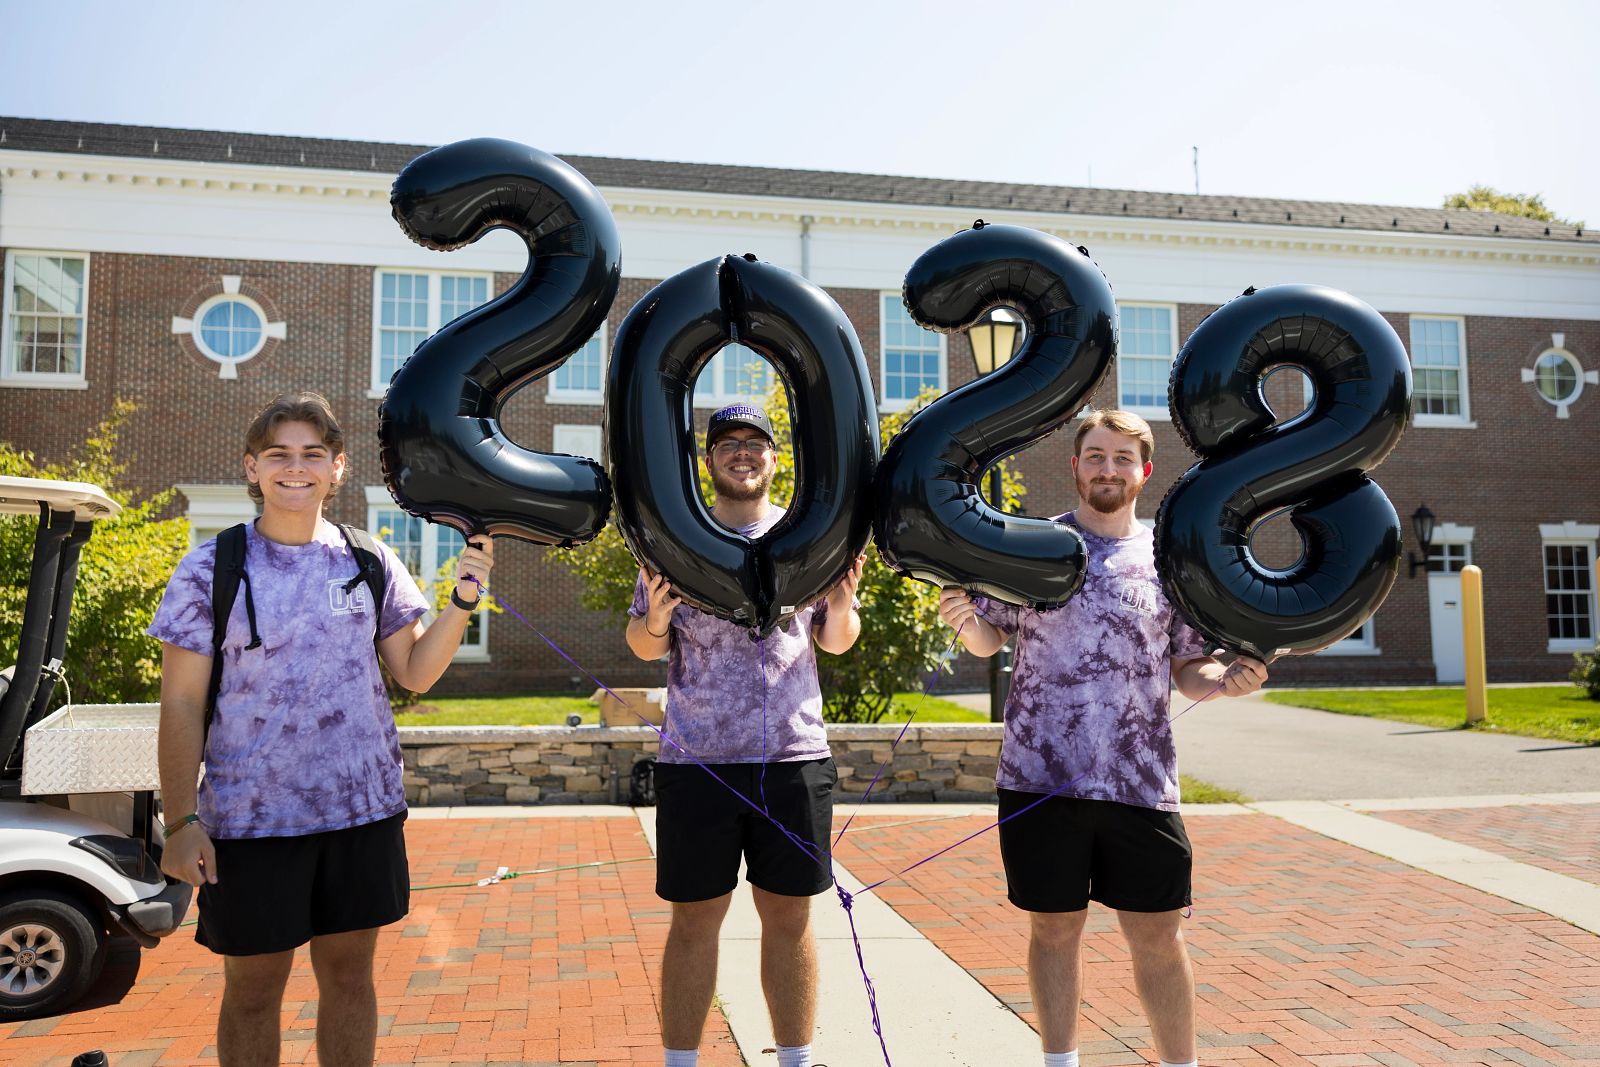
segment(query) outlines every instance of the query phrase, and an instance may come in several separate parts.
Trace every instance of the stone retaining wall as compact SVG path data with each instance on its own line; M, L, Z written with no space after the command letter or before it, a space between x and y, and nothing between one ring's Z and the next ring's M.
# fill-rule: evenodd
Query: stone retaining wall
M528 727L400 727L407 801L414 806L591 803L627 803L632 765L640 758L657 754L657 735L646 727L532 726ZM909 727L872 794L876 799L914 801L982 801L992 799L1002 731L999 724L938 724ZM830 726L828 735L840 775L840 801L865 793L881 762L888 758L900 724L865 726Z

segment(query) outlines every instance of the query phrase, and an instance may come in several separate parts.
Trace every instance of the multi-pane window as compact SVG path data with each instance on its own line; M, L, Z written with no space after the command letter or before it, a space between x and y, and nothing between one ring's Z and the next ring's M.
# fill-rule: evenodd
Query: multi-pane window
M581 456L600 461L602 454L602 427L598 425L588 425L557 424L553 428L552 453Z
M377 275L375 290L372 389L385 390L393 375L421 342L444 325L468 311L488 301L491 287L489 275L476 275L380 270Z
M729 344L720 350L705 366L695 384L694 399L696 406L705 407L743 401L761 403L767 395L775 373L770 364L753 350L739 344Z
M1147 416L1166 416L1168 408L1168 386L1176 350L1175 310L1172 306L1125 304L1120 307L1120 339L1118 353L1119 381L1119 406Z
M226 296L204 305L198 317L196 336L202 352L219 361L241 361L255 355L265 343L265 327L262 315L254 304L232 296Z
M1461 542L1443 542L1430 545L1427 563L1428 573L1457 574L1471 562L1471 547L1469 543Z
M1595 645L1594 613L1594 542L1554 542L1546 540L1543 545L1548 640L1553 650L1566 649L1583 650Z
M907 312L899 293L886 293L881 296L882 353L881 367L883 407L892 410L909 405L925 388L941 392L946 388L946 351L943 337L918 325Z
M463 551L465 539L452 528L426 522L394 506L385 489L377 487L368 490L368 529L396 553L402 563L417 582L429 604L434 604L438 584L453 581L453 572L441 575L441 566ZM482 657L487 653L485 611L474 612L463 637L458 655Z
M605 359L604 352L604 327L550 375L548 396L549 400L585 403L598 403L603 399Z
M62 254L18 251L7 254L5 300L4 355L0 365L0 379L43 384L64 384L84 381L84 344L88 266L87 257Z
M1417 416L1437 416L1443 421L1465 421L1469 416L1466 381L1466 358L1462 319L1413 315L1410 320L1411 352L1414 385L1413 410Z

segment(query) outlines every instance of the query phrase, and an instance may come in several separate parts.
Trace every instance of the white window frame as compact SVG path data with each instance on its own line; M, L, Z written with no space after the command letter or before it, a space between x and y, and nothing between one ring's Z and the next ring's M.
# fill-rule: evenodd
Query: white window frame
M1420 427L1453 428L1477 428L1471 416L1471 396L1469 376L1469 356L1466 338L1466 320L1465 316L1416 313L1409 315L1407 347L1408 356L1413 362L1413 376L1417 369L1414 362L1416 324L1420 321L1444 321L1456 323L1457 329L1459 360L1459 385L1460 413L1456 415L1417 412L1413 416L1413 425Z
M1376 643L1375 630L1375 616L1370 616L1359 629L1345 638L1319 651L1317 655L1336 656L1374 656L1381 655L1381 650Z
M585 348L589 343L598 342L600 358L600 384L595 390L559 388L557 382L557 375L560 369L551 371L547 377L548 386L546 394L547 403L590 405L601 405L604 401L605 382L609 359L607 340L607 324L603 323L598 331L585 344Z
M1119 346L1117 370L1116 406L1140 416L1149 422L1171 421L1170 410L1166 404L1156 405L1132 405L1124 402L1123 371L1128 355L1121 351ZM1119 301L1119 336L1122 332L1122 309L1143 308L1165 310L1170 316L1171 351L1167 358L1168 376L1180 347L1178 305L1174 303L1143 301Z
M766 393L739 393L727 392L723 390L724 365L729 353L735 346L730 344L722 347L703 368L694 385L692 403L697 409L715 409L729 404L746 403L760 406L765 403ZM776 368L758 352L748 346L739 345L745 350L750 352L768 364L773 381L779 381ZM712 384L710 388L703 388L701 384L709 380Z
M452 656L454 662L489 662L491 658L489 653L488 636L490 612L485 610L475 613L478 624L477 639L469 643L464 635L462 643ZM380 511L402 511L384 486L365 486L365 497L367 506L366 527L380 541ZM421 554L424 560L432 560L436 568L443 558L438 539L441 525L425 521L422 528ZM421 576L413 575L429 606L434 602L434 575ZM430 608L425 618L430 624L436 613Z
M194 548L223 530L243 522L253 522L259 513L259 505L249 497L248 489L241 483L227 484L177 484L174 488L188 500L186 515L190 523L190 548Z
M1569 419L1569 407L1582 395L1585 384L1600 385L1600 371L1584 369L1577 357L1558 342L1542 350L1536 358L1532 367L1522 369L1521 376L1523 381L1534 385L1534 392L1542 400L1556 408L1556 418ZM1538 386L1537 377L1539 364L1547 356L1554 356L1564 360L1576 375L1575 388L1571 395L1563 400L1549 398Z
M0 309L0 331L0 386L24 388L87 389L87 361L89 308L92 259L89 253L18 248L7 250L4 265L4 274L0 281L3 286L3 305ZM83 311L78 314L81 320L80 339L82 347L79 372L72 374L45 372L25 372L13 370L13 298L14 258L18 256L43 256L81 259L84 265L83 284Z
M583 456L603 463L603 439L602 426L595 424L555 424L552 433L552 453Z
M880 291L879 302L879 411L903 411L915 403L915 398L896 398L891 400L887 395L887 356L889 345L887 341L888 316L884 313L885 301L890 301L894 307L903 307L903 294L898 290ZM938 373L937 392L942 395L949 390L948 353L948 335L927 331L938 339Z
M372 286L372 309L368 399L382 399L387 392L388 380L380 380L382 357L381 349L382 313L382 279L385 274L425 275L429 278L427 337L431 337L448 323L441 321L442 278L487 278L487 293L485 304L496 298L494 273L485 271L434 270L394 267L374 268Z
M1597 579L1595 568L1597 543L1600 543L1600 524L1582 524L1570 520L1557 524L1539 524L1541 539L1540 554L1541 590L1545 596L1550 595L1546 570L1545 551L1548 547L1567 545L1583 546L1588 549L1590 637L1586 639L1557 639L1548 637L1548 609L1542 612L1549 652L1565 654L1592 651L1600 640L1600 612L1596 609L1600 591L1596 589Z

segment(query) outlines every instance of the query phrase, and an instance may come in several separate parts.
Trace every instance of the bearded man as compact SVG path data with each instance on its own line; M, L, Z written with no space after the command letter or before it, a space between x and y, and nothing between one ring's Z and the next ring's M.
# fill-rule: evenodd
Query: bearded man
M672 920L662 962L662 1032L666 1067L694 1067L716 980L719 936L743 859L762 928L761 977L776 1040L778 1067L811 1067L810 1043L816 1014L817 962L810 922L811 898L833 886L828 854L836 771L825 734L814 647L835 655L848 651L861 631L855 596L864 561L860 557L832 591L757 644L747 629L682 604L665 577L640 570L625 637L641 660L670 659L667 710L656 771L658 895L672 904ZM757 406L733 405L717 410L709 421L704 459L715 489L714 519L752 539L769 531L785 513L768 496L778 457L770 420ZM812 847L810 857L772 823ZM720 782L693 763L707 763Z
M1083 589L1062 608L1034 611L945 588L939 610L970 652L985 658L1017 636L1014 682L1004 709L1005 727L998 777L1001 848L1011 903L1030 914L1029 977L1047 1067L1077 1067L1078 1008L1081 997L1081 941L1090 899L1114 909L1130 948L1136 985L1163 1067L1195 1066L1194 978L1183 935L1183 912L1190 904L1191 849L1181 820L1175 751L1168 720L1171 687L1192 700L1254 693L1268 678L1264 663L1242 656L1227 667L1207 654L1203 638L1178 615L1157 581L1152 530L1135 518L1135 503L1153 468L1154 439L1147 422L1131 412L1108 410L1092 412L1077 429L1072 466L1081 507L1055 519L1078 529L1088 546Z

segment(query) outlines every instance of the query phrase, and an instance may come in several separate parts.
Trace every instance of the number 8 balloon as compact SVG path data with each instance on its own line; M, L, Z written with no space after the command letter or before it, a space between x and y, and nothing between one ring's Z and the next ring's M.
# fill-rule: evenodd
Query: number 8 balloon
M591 459L526 450L505 436L498 417L507 397L529 381L555 370L601 327L620 280L620 241L609 209L597 190L572 167L547 153L510 141L482 138L453 143L416 157L396 178L391 196L394 218L411 239L434 250L454 250L501 226L515 232L527 243L530 261L522 277L507 293L451 322L421 344L394 376L380 410L381 460L386 483L395 500L409 512L473 535L485 531L543 544L570 545L590 540L601 531L610 509L611 491L605 472Z
M1379 607L1395 580L1400 556L1400 521L1380 487L1366 476L1397 444L1409 416L1412 383L1409 359L1394 329L1372 307L1339 290L1309 285L1284 285L1245 292L1205 319L1179 351L1170 378L1169 405L1175 428L1201 459L1170 488L1159 509L1155 533L1158 571L1166 594L1206 637L1229 650L1262 659L1324 648L1357 629ZM1286 508L1303 542L1302 558L1284 571L1265 568L1249 553L1250 535L1260 522ZM1261 390L1267 372L1285 364L1302 368L1315 386L1312 403L1302 414L1277 426Z

